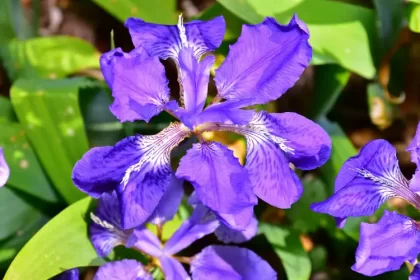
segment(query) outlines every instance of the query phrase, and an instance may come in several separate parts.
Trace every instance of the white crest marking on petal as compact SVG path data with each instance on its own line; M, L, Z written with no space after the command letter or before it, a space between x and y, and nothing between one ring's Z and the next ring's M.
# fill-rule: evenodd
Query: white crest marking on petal
M178 23L177 26L180 34L181 42L183 46L188 47L188 45L186 33L185 27L183 23L183 19L182 14L180 14L178 19Z
M129 180L132 172L136 172L140 171L145 164L149 162L157 162L161 166L166 164L166 160L169 162L170 151L180 143L184 139L192 132L188 128L179 123L175 123L170 125L159 133L155 135L147 136L143 136L140 142L138 139L138 145L140 150L144 149L144 153L142 154L141 159L137 163L130 166L126 171L121 183L125 187Z
M106 221L107 220L102 220L92 212L91 211L90 216L93 222L104 228L111 230L115 229L115 227L111 224Z

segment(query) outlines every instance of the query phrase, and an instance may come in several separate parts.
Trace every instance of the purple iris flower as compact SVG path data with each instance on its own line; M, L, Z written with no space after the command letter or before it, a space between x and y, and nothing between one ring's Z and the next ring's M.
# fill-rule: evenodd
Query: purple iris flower
M3 150L0 146L0 187L4 186L6 183L8 179L10 174L10 170L5 159Z
M61 273L52 279L59 280L79 280L79 270L76 268L72 269L70 269L65 271Z
M105 193L116 191L120 203L121 227L126 229L135 227L153 219L154 223L162 223L174 214L183 194L182 185L184 180L191 182L200 201L207 207L229 228L245 230L253 217L253 208L257 203L257 197L277 207L288 208L298 200L303 190L301 182L290 167L289 162L304 170L313 169L325 163L330 154L331 142L324 130L312 121L294 113L271 114L264 111L243 110L247 106L265 103L278 98L297 81L311 59L312 51L308 42L309 34L305 24L294 16L288 25L280 25L272 18L266 18L262 23L254 25L244 25L240 38L230 49L228 56L216 72L215 81L218 93L209 106L205 107L210 70L216 58L208 52L214 51L221 44L225 29L224 17L217 17L209 21L194 21L184 24L181 17L177 25L158 25L131 18L125 22L136 48L128 54L117 48L101 56L101 69L115 99L109 110L122 122L140 120L147 121L164 110L179 120L156 135L127 137L112 147L92 148L74 167L72 178L76 186L94 198L98 198ZM202 134L206 131L228 131L244 135L247 140L247 160L245 166L241 165L230 149L218 143L204 141ZM172 59L177 65L180 88L180 101L171 100L165 70L159 59ZM195 134L199 141L183 157L176 172L170 168L170 151L184 139Z
M386 201L394 196L404 199L418 209L420 209L420 196L416 193L420 190L418 182L420 174L419 170L420 128L419 124L415 137L407 149L411 154L413 162L417 164L417 171L411 180L407 180L402 174L399 167L395 148L388 142L382 139L371 141L362 148L359 154L347 160L342 167L336 179L335 186L335 193L325 201L316 203L311 206L313 211L329 214L337 218L339 225L343 227L347 217L370 216ZM420 252L420 227L418 222L395 212L385 211L381 219L375 224L362 223L360 229L360 239L358 248L356 252L356 262L352 269L365 275L374 276L389 271L398 270L405 261L414 261Z
M104 257L108 255L114 246L121 245L139 250L153 259L152 263L160 267L165 275L166 279L180 280L190 278L180 261L187 261L190 266L193 279L253 279L257 276L261 279L276 279L276 273L266 262L250 250L231 246L208 246L202 252L191 258L177 257L176 254L204 236L212 233L223 226L208 208L200 204L196 206L190 218L184 221L178 229L166 243L162 244L158 237L142 225L132 229L122 229L119 225L120 216L117 196L114 191L111 195L105 194L101 197L96 212L91 215L93 222L90 226L90 235L92 243L99 255ZM124 260L105 264L99 270L94 278L98 280L113 279L152 279L150 275L140 263L134 260ZM235 230L224 228L225 234L230 237L235 236ZM228 234L229 229L232 233Z
M409 280L420 280L420 264L416 264L414 267L414 268L409 277Z

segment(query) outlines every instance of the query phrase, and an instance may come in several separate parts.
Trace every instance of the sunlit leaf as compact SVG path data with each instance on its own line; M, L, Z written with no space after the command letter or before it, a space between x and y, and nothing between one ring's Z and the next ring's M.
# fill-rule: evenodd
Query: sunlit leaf
M163 24L173 24L177 22L176 4L176 0L156 0L152 1L146 0L126 0L122 1L98 0L93 1L121 21L124 22L127 18L132 17L140 18L146 21L151 22Z
M371 44L376 44L375 29L375 13L370 9L338 1L316 0L299 0L295 1L285 0L218 0L224 7L245 21L253 24L261 22L265 16L271 16L280 22L284 24L288 22L294 13L307 24L310 32L310 42L314 51L314 60L311 62L317 64L334 62L367 78L372 78L375 73L375 68L370 49Z
M17 115L37 155L45 169L58 191L68 203L76 201L85 195L73 185L71 178L71 173L74 165L88 149L88 144L83 121L80 111L78 95L80 87L90 85L88 80L80 79L50 80L19 80L15 82L11 90L11 99Z
M23 280L27 279L36 280L44 280L52 277L67 269L92 265L97 265L103 263L102 259L98 258L96 253L88 237L88 225L86 222L87 213L92 210L92 199L86 198L73 204L67 208L49 222L26 244L13 261L8 270L5 276L4 280Z
M286 272L288 279L301 280L305 280L309 279L311 272L311 263L308 254L304 250L300 241L298 234L292 230L287 228L265 223L260 223L259 228L259 233L264 234L273 247L282 262Z
M0 240L1 240L16 234L21 234L17 232L23 229L22 228L33 220L40 216L40 213L33 208L20 198L11 190L7 187L0 188L0 213L1 217L0 222Z
M9 76L12 81L18 78L61 78L66 76L88 68L99 68L99 54L93 46L84 40L75 37L63 36L56 36L54 37L43 37L31 39L23 41L19 40L14 40L7 44L0 47L0 58L2 59Z
M409 12L408 23L409 28L414 32L420 33L420 5L414 4L410 4L408 7Z
M0 147L3 148L6 160L9 166L11 171L8 183L9 187L15 189L32 196L36 197L41 200L54 203L59 201L57 196L46 176L26 136L25 132L20 124L10 122L0 121Z

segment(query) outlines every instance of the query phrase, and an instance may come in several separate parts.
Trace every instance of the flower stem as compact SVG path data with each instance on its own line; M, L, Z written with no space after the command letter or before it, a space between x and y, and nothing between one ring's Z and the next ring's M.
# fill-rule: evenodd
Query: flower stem
M160 241L162 242L163 234L163 226L159 225L156 225L157 232L157 236Z

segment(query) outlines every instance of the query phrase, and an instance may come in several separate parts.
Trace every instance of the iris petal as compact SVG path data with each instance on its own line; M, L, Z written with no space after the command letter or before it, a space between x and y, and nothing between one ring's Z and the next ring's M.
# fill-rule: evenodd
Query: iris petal
M113 70L114 72L114 78L112 86L112 94L115 99L113 103L110 107L111 111L121 122L139 120L143 120L147 122L154 116L161 112L165 106L165 103L169 101L170 94L168 86L168 81L165 75L165 69L157 57L151 57L141 61L135 57L122 57L115 61Z
M142 19L130 18L126 21L125 25L129 30L133 43L137 47L142 47L151 56L156 56L162 59L166 59L170 57L174 58L178 58L180 50L184 47L192 48L197 60L203 54L214 50L219 47L223 39L225 30L225 21L221 15L209 21L193 21L183 24L181 20L178 25L162 25L144 22ZM182 41L180 32L182 27L186 30L181 32L187 37Z
M250 110L244 110L240 108L247 104L247 100L241 100L239 101L226 101L222 103L214 104L209 106L196 117L195 122L195 126L207 122L212 122L225 124L244 125L248 124L252 120L254 116L254 111Z
M121 206L122 216L121 223L123 228L132 228L145 222L154 212L171 181L172 171L170 165L170 150L190 134L181 124L175 123L158 134L149 136L143 136L139 135L127 138L119 142L113 147L92 148L75 166L72 177L76 186L83 191L96 198L106 192L111 192L116 189Z
M409 277L409 280L420 280L420 264L416 264L414 268Z
M117 188L121 181L127 169L132 165L139 161L142 156L142 152L139 143L141 138L137 136L132 136L119 141L115 146L97 147L90 150L84 155L82 159L77 162L73 169L72 178L75 185L82 191L95 198L99 198L104 192L111 192Z
M248 249L231 246L218 246L214 245L207 247L197 255L195 257L191 264L191 268L192 278L195 280L216 279L247 280L259 279L264 280L273 280L277 279L277 275L267 262L253 252Z
M165 279L176 280L187 280L191 279L187 272L185 270L181 263L175 259L172 258L167 256L164 256L159 259L162 267L162 270L165 276Z
M100 267L94 277L94 280L153 280L152 276L145 271L141 263L134 260L125 259L120 261L110 262L106 263Z
M215 80L219 97L230 100L250 99L249 105L258 104L262 104L278 98L294 85L301 75L311 59L312 54L312 50L308 42L309 36L307 28L295 15L287 26L278 24L273 18L267 18L260 24L243 26L242 33L237 42L231 46L228 55L222 65L216 71Z
M121 221L120 216L120 209L116 193L114 192L111 194L103 194L99 200L97 208L92 217L93 222L89 225L90 239L95 249L99 256L106 257L111 252L113 248L119 245L125 245L130 236L132 231L128 230L124 230L120 228Z
M214 142L209 143L205 143L195 144L181 160L175 176L190 181L194 187L201 202L215 212L232 228L243 230L247 227L253 215L253 206L258 202L253 193L252 186L248 178L248 173L240 164L237 158L234 157L233 152L222 145Z
M147 53L141 48L135 48L129 53L123 52L121 48L117 48L103 54L100 59L100 66L105 80L110 88L112 89L113 84L114 80L114 67L117 60L121 58L135 58L139 63L148 57L149 57Z
M279 208L288 208L299 199L303 191L302 185L298 177L289 166L289 162L286 156L279 146L259 133L250 131L245 134L247 142L246 168L249 172L251 181L254 187L254 191L257 196L268 203Z
M258 230L258 222L255 216L254 215L248 226L245 230L242 231L236 230L231 229L223 224L222 224L216 229L215 234L218 240L224 243L236 243L236 244L245 242L251 239L257 234Z
M79 270L76 268L72 269L70 269L61 273L52 279L55 280L79 280Z
M186 111L194 115L195 115L202 111L206 100L210 71L211 66L215 63L215 56L207 56L199 63L194 56L193 50L189 48L185 48L180 51L179 61L180 77L183 89L183 99Z
M151 217L171 182L172 170L170 166L170 151L182 141L190 132L184 128L181 124L177 123L170 126L158 134L151 136L137 136L138 151L136 152L141 154L137 163L132 165L126 169L125 174L120 185L118 186L117 191L121 206L122 212L122 228L131 228L142 224Z
M10 174L10 170L4 156L4 154L3 150L0 146L0 187L4 186L6 183L8 179Z
M409 190L407 181L401 173L399 168L395 149L391 144L384 140L374 140L364 146L358 155L347 160L342 167L336 179L335 186L335 192L330 198L325 201L313 204L310 208L317 212L326 213L335 217L344 218L352 216L368 216L373 214L380 206L384 202L390 198L397 196L405 199L416 206L419 206L419 197Z
M420 192L420 122L417 127L416 133L413 139L407 148L407 151L410 152L411 156L411 161L416 164L417 168L415 173L410 181L410 187L413 191L417 193Z
M331 150L331 140L327 133L317 124L310 120L296 113L279 113L269 114L263 111L259 111L250 125L258 128L262 130L266 129L269 134L271 140L277 143L286 154L288 158L297 168L305 170L314 169L324 164L330 156Z
M147 229L148 228L142 227L144 228L134 230L134 231L127 243L127 247L134 247L139 249L143 252L151 256L156 257L160 257L162 254L162 247L161 243L155 234L154 234Z
M201 238L206 235L211 234L219 226L219 222L212 216L207 208L199 204L194 210L190 218L184 221L179 228L166 243L164 248L164 252L168 255L176 254L190 245L195 241Z
M405 261L415 259L420 251L420 233L416 222L405 216L392 212L385 211L383 217L375 224L362 223L360 231L360 239L358 248L356 252L356 262L352 269L367 276L373 276L384 273L389 271L398 270Z
M182 198L184 193L183 185L183 181L176 178L174 174L172 174L170 183L168 189L162 197L158 205L150 219L149 222L158 225L162 225L166 222L172 220L176 213L181 203Z

